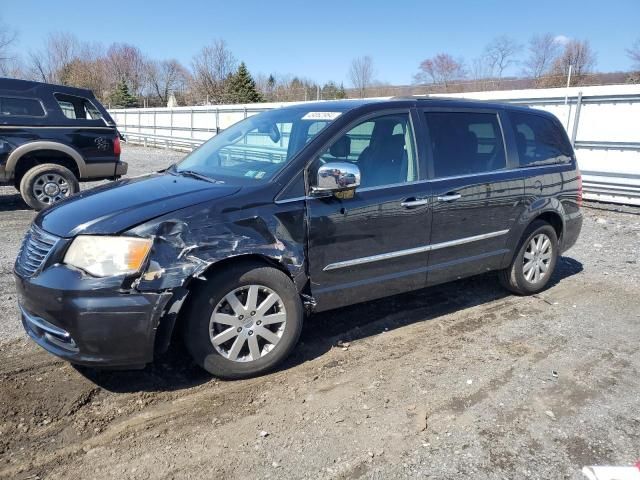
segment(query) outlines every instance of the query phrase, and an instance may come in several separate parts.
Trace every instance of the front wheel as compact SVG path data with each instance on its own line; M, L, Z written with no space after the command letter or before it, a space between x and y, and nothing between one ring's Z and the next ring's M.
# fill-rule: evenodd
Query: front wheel
M295 346L301 333L303 318L303 310L299 295L289 277L278 269L256 264L241 263L221 270L210 277L205 285L195 291L194 296L187 306L185 340L187 348L196 362L210 373L220 378L235 379L246 378L264 373L274 368L288 356Z
M549 224L540 220L536 220L526 230L519 249L510 266L499 273L499 277L502 285L507 289L519 295L528 295L538 293L546 287L555 269L558 255L558 239L554 228Z
M74 174L69 169L57 164L43 164L34 167L28 170L21 179L19 189L22 197L29 206L38 211L78 192L79 190L79 184Z

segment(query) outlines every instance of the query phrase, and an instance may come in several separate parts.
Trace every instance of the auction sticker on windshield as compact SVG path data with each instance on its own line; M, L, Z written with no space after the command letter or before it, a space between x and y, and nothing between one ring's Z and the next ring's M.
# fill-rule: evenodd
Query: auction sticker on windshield
M334 120L340 116L342 112L307 112L302 118L302 120Z

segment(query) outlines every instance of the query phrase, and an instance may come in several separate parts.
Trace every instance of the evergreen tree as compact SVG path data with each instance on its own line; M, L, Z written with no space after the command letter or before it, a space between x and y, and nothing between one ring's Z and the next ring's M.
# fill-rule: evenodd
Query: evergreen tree
M235 74L231 75L227 81L227 99L232 103L254 103L263 101L262 95L258 91L255 83L244 62L241 62Z
M266 100L269 101L274 101L275 94L276 90L276 80L273 74L270 74L267 80L266 89Z
M111 94L110 98L111 106L114 108L128 108L137 106L137 101L136 97L130 94L128 87L125 81L121 80L117 85L115 91Z
M343 99L347 98L346 92L342 83L339 88L334 81L328 81L322 88L322 99L328 100L337 99Z
M272 90L275 88L276 82L275 78L273 74L270 74L267 81L267 85L270 90Z
M336 95L336 99L346 99L347 97L346 91L344 87L343 83L341 83L340 88L337 93Z

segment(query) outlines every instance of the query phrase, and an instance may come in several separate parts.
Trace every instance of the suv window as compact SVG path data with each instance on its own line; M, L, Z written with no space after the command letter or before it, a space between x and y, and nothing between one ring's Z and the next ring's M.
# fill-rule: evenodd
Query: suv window
M414 149L413 135L408 113L379 116L358 124L337 140L320 156L319 163L325 163L339 161L346 161L357 164L361 172L361 186L369 187L411 182L418 179L417 160Z
M44 117L45 113L41 103L36 99L12 97L0 97L0 116L5 116L10 117L17 116L40 117Z
M508 112L516 137L516 143L520 162L520 166L530 166L551 164L570 161L572 157L572 149L562 129L553 121L540 115L514 112Z
M456 112L425 112L433 152L434 174L436 178L489 172L506 168L506 158L500 125L496 114L490 113Z
M93 104L90 100L82 97L57 93L54 96L64 115L70 119L81 119L98 120L103 118L101 113Z

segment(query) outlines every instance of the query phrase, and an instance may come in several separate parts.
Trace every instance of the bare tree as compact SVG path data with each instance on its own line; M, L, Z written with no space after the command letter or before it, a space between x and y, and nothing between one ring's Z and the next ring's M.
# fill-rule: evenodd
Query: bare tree
M152 61L147 63L147 78L151 94L158 99L159 103L166 106L171 94L181 91L183 91L189 80L190 75L186 68L176 60Z
M13 67L13 62L16 60L12 53L12 47L16 40L17 36L16 32L12 30L0 21L0 74L7 75Z
M631 48L627 49L627 53L629 58L634 62L633 68L640 70L640 38L634 42Z
M510 37L503 35L493 39L485 48L484 57L492 75L501 78L505 70L511 66L517 63L516 56L522 51L522 46Z
M431 58L422 61L420 65L420 71L416 76L416 80L424 82L429 79L436 84L443 84L446 90L452 81L462 79L467 75L464 66L464 61L461 59L456 60L449 54L445 53L441 53Z
M209 102L220 103L224 101L225 93L225 84L230 76L235 72L237 61L224 40L218 38L210 45L205 46L201 50L193 59L193 82L194 88L198 93L202 100L206 98Z
M373 59L369 56L353 58L349 71L349 76L353 85L358 91L360 97L365 97L366 89L373 83L374 72Z
M114 85L120 82L125 82L132 95L141 96L145 88L147 68L147 60L144 55L138 47L124 43L113 43L107 50L105 60L113 77L111 83Z
M64 82L69 85L85 88L92 90L99 99L106 100L110 92L112 85L111 86L110 70L105 58L103 47L99 44L86 44L79 44L77 56L66 66Z
M570 65L572 69L572 85L577 85L583 82L586 75L592 73L596 63L596 54L592 49L588 41L571 40L565 44L564 49L560 56L556 59L553 65L552 72L555 77L554 84L561 85L569 72Z
M78 58L79 43L76 37L72 34L59 32L49 34L42 50L30 52L29 57L31 76L34 78L44 82L64 84L68 83L68 69L72 62Z
M529 77L533 78L537 84L542 77L549 73L560 52L560 45L555 36L551 33L547 33L542 35L535 35L529 40L528 49L528 57L524 64L524 74Z

